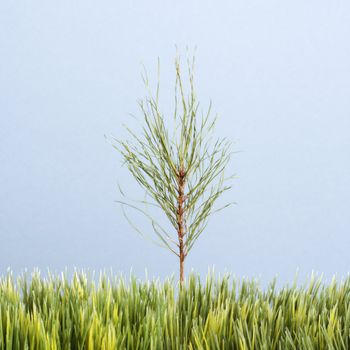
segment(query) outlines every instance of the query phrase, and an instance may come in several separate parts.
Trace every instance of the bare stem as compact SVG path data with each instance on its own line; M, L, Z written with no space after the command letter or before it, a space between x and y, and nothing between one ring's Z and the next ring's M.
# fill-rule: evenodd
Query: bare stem
M180 283L182 286L184 279L184 262L185 258L184 241L185 230L184 211L184 207L185 197L184 193L185 189L185 171L183 166L181 166L178 173L178 194L177 221L178 229L177 229L179 244L179 248L180 270Z

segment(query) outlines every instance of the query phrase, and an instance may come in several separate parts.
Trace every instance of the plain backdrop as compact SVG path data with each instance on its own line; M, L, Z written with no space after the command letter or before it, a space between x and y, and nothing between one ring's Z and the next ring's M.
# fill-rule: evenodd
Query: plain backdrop
M141 118L136 101L145 95L140 73L144 64L154 84L158 56L161 63L161 100L166 114L171 116L174 80L174 58L177 50L184 57L196 47L196 83L198 97L204 110L211 99L219 118L215 135L233 140L235 153L227 171L237 175L233 188L223 199L237 204L214 216L186 260L186 273L192 270L204 276L215 265L215 272L228 272L238 277L260 278L264 284L277 275L279 283L292 282L297 270L302 281L314 270L329 279L336 273L339 279L349 272L350 220L350 136L350 3L346 1L257 1L89 1L1 1L0 6L0 273L4 275L9 267L17 274L26 268L30 271L35 267L59 272L65 269L112 269L116 273L129 273L131 269L141 279L148 270L148 275L163 278L178 273L178 262L175 256L140 237L128 224L115 200L119 199L118 182L131 198L142 198L143 194L121 163L121 158L104 136L125 137L121 124L132 122L129 113ZM141 217L133 216L134 220L153 238L151 229Z

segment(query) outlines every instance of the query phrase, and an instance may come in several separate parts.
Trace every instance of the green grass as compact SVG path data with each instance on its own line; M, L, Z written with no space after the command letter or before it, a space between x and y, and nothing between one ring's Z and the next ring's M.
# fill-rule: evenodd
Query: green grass
M277 289L274 282L264 291L253 281L245 281L238 283L226 276L220 279L208 274L206 282L201 284L199 277L192 274L186 281L184 288L179 291L176 283L171 279L162 283L158 281L140 282L135 278L112 277L102 274L98 283L83 273L76 273L70 281L64 275L41 278L37 272L28 278L22 277L15 281L10 273L0 279L0 349L138 349L267 349L350 349L350 278L338 283L334 279L328 286L313 277L308 284L301 287L295 285Z

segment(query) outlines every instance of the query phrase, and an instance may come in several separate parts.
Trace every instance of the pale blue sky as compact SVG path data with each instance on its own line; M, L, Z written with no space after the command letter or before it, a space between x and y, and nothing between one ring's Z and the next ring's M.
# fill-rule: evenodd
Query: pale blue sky
M346 1L153 1L1 1L0 9L0 274L10 267L16 272L35 267L60 271L66 267L99 269L112 267L114 271L128 273L131 268L142 278L146 267L151 275L163 277L179 273L176 257L139 237L129 226L114 200L118 199L117 182L121 183L132 197L143 196L121 165L120 157L105 140L104 135L122 136L121 124L129 121L128 112L139 116L136 100L145 94L140 76L143 63L148 69L151 78L155 76L157 57L161 60L162 97L166 106L173 93L175 44L184 54L186 46L197 47L196 81L199 98L205 106L212 98L213 108L220 116L216 135L231 138L237 151L228 170L237 174L233 189L225 198L238 204L214 217L186 261L186 273L192 268L203 275L214 264L217 272L229 271L237 276L259 277L266 282L277 274L281 282L291 281L297 269L303 279L313 270L324 273L327 278L337 273L339 277L349 272L350 222L350 136L350 3Z

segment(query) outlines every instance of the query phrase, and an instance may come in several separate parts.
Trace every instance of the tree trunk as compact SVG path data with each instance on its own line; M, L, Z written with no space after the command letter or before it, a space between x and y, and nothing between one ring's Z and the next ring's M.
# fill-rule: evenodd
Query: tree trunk
M184 251L180 252L180 280L181 285L183 284L184 280L184 264L185 256L183 252ZM180 249L181 251L181 248Z
M178 229L177 229L179 244L179 249L180 271L180 283L182 286L184 279L184 262L185 258L184 241L185 230L184 213L184 205L185 197L184 193L185 189L185 171L182 165L179 170L178 179L178 194L177 221Z

